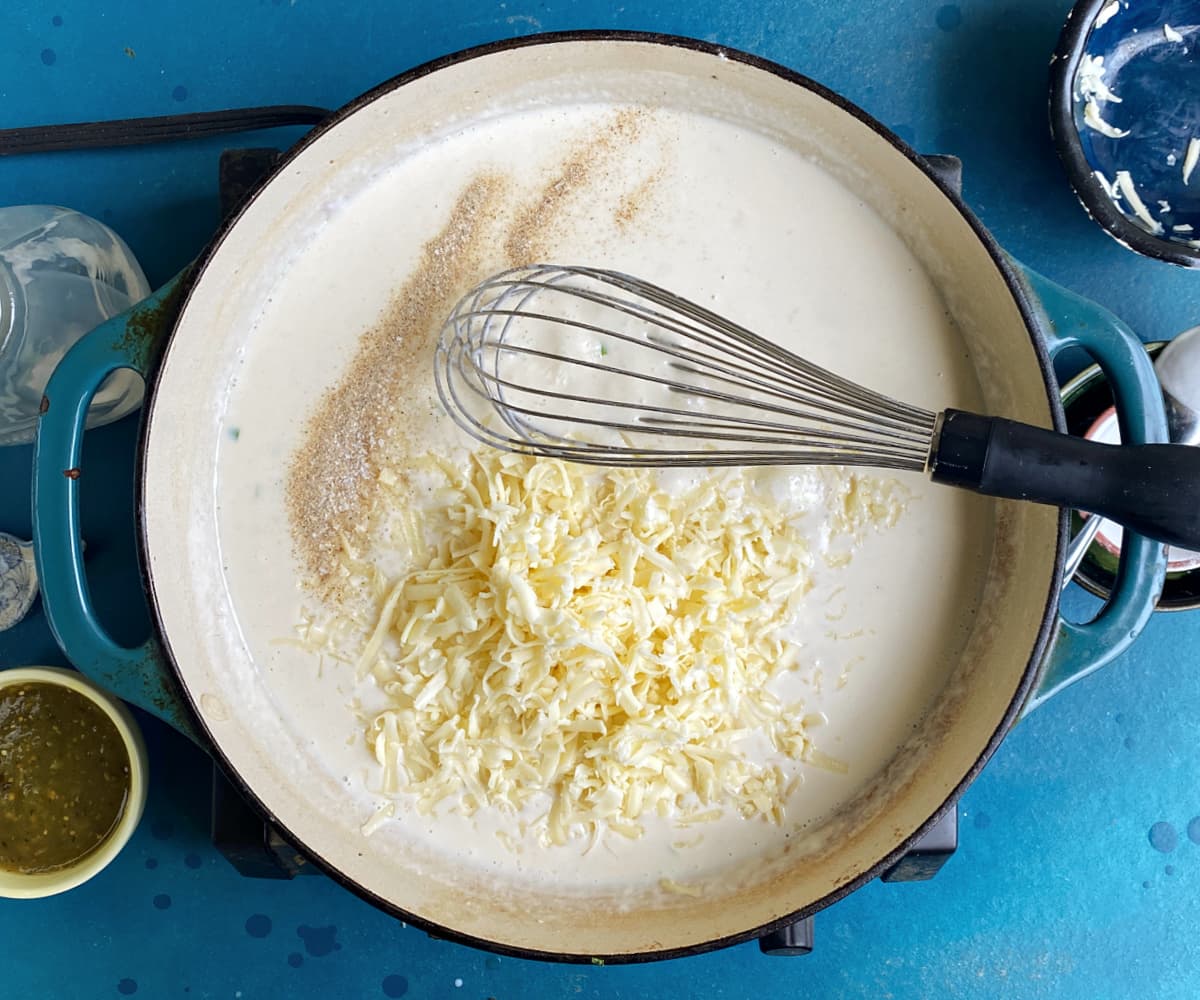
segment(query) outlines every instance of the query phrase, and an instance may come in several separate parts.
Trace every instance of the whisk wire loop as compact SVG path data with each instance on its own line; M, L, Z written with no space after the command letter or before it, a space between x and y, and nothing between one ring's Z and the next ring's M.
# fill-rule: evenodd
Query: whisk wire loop
M460 301L443 328L436 353L435 380L442 403L458 425L480 441L508 450L606 466L836 464L923 470L928 459L937 415L861 387L696 304L629 275L597 268L536 265L507 271L480 284Z

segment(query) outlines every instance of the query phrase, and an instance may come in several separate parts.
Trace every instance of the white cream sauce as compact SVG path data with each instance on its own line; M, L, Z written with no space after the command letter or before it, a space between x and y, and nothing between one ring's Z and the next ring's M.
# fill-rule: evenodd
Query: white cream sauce
M586 190L564 199L547 257L555 261L610 267L640 275L718 311L826 367L885 393L930 409L980 406L974 368L935 288L903 241L853 193L818 166L774 141L733 123L671 111L655 111L647 127ZM515 202L525 200L553 170L570 144L611 119L612 107L589 104L563 109L520 112L456 132L404 157L355 197L337 204L266 300L229 393L217 487L223 562L244 638L273 705L345 792L346 810L365 823L378 804L378 771L350 702L377 703L378 693L356 682L352 668L317 658L287 643L306 597L298 589L282 489L284 470L301 437L305 415L294 407L336 381L363 333L414 268L422 246L444 226L458 193L482 170L511 177ZM664 878L691 885L778 852L869 785L906 738L954 668L973 617L991 544L991 503L911 475L900 476L913 498L895 529L868 534L844 569L817 568L816 588L795 633L806 666L793 681L826 722L813 732L820 749L850 765L846 776L808 767L782 826L733 818L684 830L658 823L638 842L611 835L581 857L583 844L548 850L521 838L514 821L485 811L469 819L444 808L436 821L405 812L372 835L398 847L411 840L461 866L508 878L541 879L563 891L654 885ZM764 472L764 488L807 501L814 487L810 470ZM417 439L466 442L433 404ZM655 175L634 221L618 222L621 201ZM292 343L293 357L256 347ZM513 851L496 831L516 839Z

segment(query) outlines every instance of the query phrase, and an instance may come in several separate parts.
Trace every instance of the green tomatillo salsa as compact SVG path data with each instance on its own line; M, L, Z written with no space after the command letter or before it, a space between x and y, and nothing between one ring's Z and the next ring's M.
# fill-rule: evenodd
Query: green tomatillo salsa
M72 865L98 848L109 836L122 816L130 789L130 760L124 741L110 717L88 697L62 685L30 681L0 688L0 868L25 874L48 872Z

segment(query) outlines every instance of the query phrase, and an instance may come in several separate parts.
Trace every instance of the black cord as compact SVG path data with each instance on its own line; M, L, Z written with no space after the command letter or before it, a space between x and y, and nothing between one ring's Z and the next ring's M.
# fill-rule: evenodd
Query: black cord
M106 148L202 139L210 136L291 126L316 125L332 113L326 109L310 106L269 106L106 121L0 129L0 157L4 156L95 148Z

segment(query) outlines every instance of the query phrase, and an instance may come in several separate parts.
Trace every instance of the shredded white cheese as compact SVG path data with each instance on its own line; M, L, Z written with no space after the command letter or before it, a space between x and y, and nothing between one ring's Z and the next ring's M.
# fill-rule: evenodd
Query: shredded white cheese
M1182 173L1184 184L1188 185L1190 181L1190 177L1197 164L1200 159L1200 138L1191 137L1186 150Z
M1108 22L1120 10L1120 4L1119 0L1111 0L1098 14L1094 23L1094 28L1098 29Z
M1109 89L1103 78L1105 73L1104 57L1102 55L1094 56L1084 55L1076 75L1076 100L1090 100L1100 103L1122 103L1122 99Z
M1088 100L1085 106L1084 121L1087 126L1104 135L1111 138L1124 138L1130 134L1128 130L1123 130L1110 124L1101 117L1099 106L1095 100Z
M1136 186L1129 171L1117 171L1115 178L1115 187L1122 195L1135 215L1151 233L1157 235L1163 232L1163 225L1153 218L1137 191Z
M368 739L382 770L383 795L412 794L423 812L445 801L468 815L484 807L529 817L527 829L548 846L607 832L638 838L646 816L666 816L683 825L712 821L730 810L778 822L797 777L788 778L780 764L789 759L840 772L846 765L816 750L806 730L822 720L799 703L785 703L768 689L772 679L801 666L799 647L784 636L810 589L814 557L803 532L804 511L784 510L754 490L740 470L709 473L692 490L667 492L651 470L595 470L483 448L462 468L431 455L425 471L436 503L428 504L405 544L417 568L391 579L348 550L345 573L375 592L376 622L361 647L360 672L371 675L387 697L387 706L368 720ZM903 488L894 482L843 470L823 470L825 492L816 514L836 538L895 523L904 507ZM384 484L377 504L392 511L412 508L412 496ZM366 825L373 831L391 815L382 806Z
M395 814L395 803L388 801L379 804L373 814L361 827L361 831L364 836L370 836L391 819Z
M1092 174L1104 191L1108 198L1115 202L1119 202L1120 196L1120 192L1116 190L1101 171L1095 170Z
M1164 36L1169 41L1178 43L1184 41L1183 36L1175 29L1171 25L1164 23L1163 28Z

